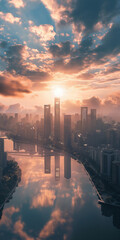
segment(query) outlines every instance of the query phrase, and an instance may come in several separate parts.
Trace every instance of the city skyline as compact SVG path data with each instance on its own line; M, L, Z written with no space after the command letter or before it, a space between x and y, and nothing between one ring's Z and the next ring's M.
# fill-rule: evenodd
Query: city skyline
M82 106L89 105L93 105L92 108L96 108L101 112L109 114L111 117L115 111L115 118L120 109L120 94L119 67L120 63L119 59L120 49L119 41L120 31L120 26L119 22L120 16L120 0L114 0L90 1L76 0L64 1L52 0L51 2L44 0L0 0L1 7L0 14L1 21L0 32L0 49L1 53L0 62L0 112L4 111L13 105L20 111L25 108L29 109L42 106L44 104L52 103L56 91L60 92L56 89L62 89L63 93L62 100L64 109L71 108L71 112L76 108L78 104Z

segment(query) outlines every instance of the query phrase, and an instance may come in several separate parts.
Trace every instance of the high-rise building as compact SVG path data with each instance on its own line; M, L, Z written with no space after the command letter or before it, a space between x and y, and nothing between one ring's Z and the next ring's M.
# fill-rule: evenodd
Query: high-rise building
M94 131L96 130L96 109L91 109L91 130Z
M7 163L7 154L8 153L4 152L4 138L0 138L0 180L2 177L3 169L6 167Z
M119 149L120 145L120 134L118 130L113 128L108 129L106 130L107 144L111 144L109 145L114 148Z
M120 187L120 161L114 161L112 164L112 183L117 186Z
M51 135L51 118L50 109L50 105L44 105L44 137L45 141L48 141Z
M15 113L15 121L18 122L18 113Z
M64 176L66 179L70 179L71 177L71 159L70 155L66 154L64 156Z
M64 115L64 145L66 148L70 148L71 146L71 115Z
M30 121L29 120L29 114L27 112L25 119L26 122Z
M4 152L4 138L0 138L0 152Z
M112 150L108 149L104 149L102 152L101 156L100 165L100 172L105 179L106 177L106 180L108 180L112 178L112 163L115 159L115 152Z
M85 132L87 131L88 125L88 107L81 107L81 123L82 131Z
M60 140L60 98L55 98L54 107L54 137L56 142L59 142Z
M55 179L57 182L60 178L60 155L57 153L55 153Z

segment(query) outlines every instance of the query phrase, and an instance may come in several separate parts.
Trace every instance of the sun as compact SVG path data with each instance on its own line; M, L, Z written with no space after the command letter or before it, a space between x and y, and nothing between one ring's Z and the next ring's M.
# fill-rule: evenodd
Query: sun
M54 89L54 93L55 97L62 97L64 93L64 89L60 87L57 87Z

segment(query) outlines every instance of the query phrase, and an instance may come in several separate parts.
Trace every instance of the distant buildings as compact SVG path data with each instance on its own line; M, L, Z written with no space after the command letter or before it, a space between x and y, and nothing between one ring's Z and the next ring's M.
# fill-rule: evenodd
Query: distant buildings
M90 118L91 122L90 126L91 124L90 128L91 126L91 131L96 131L96 109L91 109L91 120Z
M87 130L88 126L88 107L81 107L81 123L82 131L84 134Z
M71 148L71 115L64 115L64 146L67 148Z
M120 161L114 161L112 164L112 182L115 186L120 187Z
M115 152L113 150L107 149L106 149L102 150L102 152L100 166L100 172L104 178L106 178L108 180L112 178L112 163L115 159Z
M54 136L55 142L59 142L60 140L60 98L55 98L54 107Z
M4 138L0 138L0 180L1 180L4 168L6 167L7 163L7 154L8 153L4 152Z
M111 182L114 186L119 188L120 186L120 151L118 150L108 148L92 147L88 147L88 152L90 160L94 163L94 165L100 174L102 178L109 182Z
M51 135L51 118L50 109L50 105L44 105L44 138L46 142L48 142Z

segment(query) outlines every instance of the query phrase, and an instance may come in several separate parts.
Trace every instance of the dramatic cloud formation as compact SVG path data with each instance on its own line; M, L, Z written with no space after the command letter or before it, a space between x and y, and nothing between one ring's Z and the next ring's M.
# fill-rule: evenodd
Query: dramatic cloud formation
M93 31L94 28L98 22L102 22L103 24L110 23L108 22L112 20L112 18L118 14L119 14L120 9L119 0L103 0L99 1L91 0L92 1L86 0L75 0L77 1L72 0L71 2L70 0L70 11L65 11L64 14L68 16L70 22L73 22L77 27L78 31L81 31L81 28L84 24L85 28L85 31L88 32Z
M50 51L54 57L61 57L69 55L71 50L70 42L68 41L64 42L63 42L58 45L57 44L53 45L51 45L49 51L50 49Z
M25 6L25 4L23 0L8 0L8 4L9 2L12 6L13 4L15 8L20 8Z
M48 24L43 24L45 25L35 26L30 26L29 29L32 33L36 34L40 39L40 40L44 42L45 40L45 42L48 41L54 40L54 38L56 34L54 30L54 27L53 26Z
M26 77L26 79L30 79L34 84L35 82L38 88L38 86L42 89L45 85L46 84L42 85L39 83L44 83L44 81L49 81L51 78L50 74L47 72L46 72L29 62L28 61L30 55L26 46L25 45L17 44L15 45L9 46L6 51L6 55L1 58L7 63L7 69L6 67L7 72L12 74ZM5 42L1 42L1 47L5 47L6 45L6 43ZM35 88L35 85L34 86Z
M68 94L67 98L71 97L72 101L76 96L76 101L87 97L96 96L104 99L109 93L116 92L120 87L119 75L120 71L120 25L119 21L120 17L120 0L103 0L99 1L91 0L64 0L66 1L58 0L32 0L28 1L20 0L5 0L9 3L6 5L3 0L0 15L2 22L0 28L2 33L0 40L0 70L2 75L10 74L14 77L19 78L19 84L23 85L20 78L29 83L28 91L32 91L34 95L39 91L44 91L46 97L49 98L48 91L52 90L55 86L60 86L67 89ZM39 100L39 93L37 93L38 99ZM32 106L36 105L35 101Z
M0 95L7 96L12 96L16 97L14 96L22 97L24 93L30 93L30 91L27 85L27 81L26 83L21 77L16 77L12 75L8 74L1 74L0 77Z
M12 24L15 23L19 23L20 24L21 23L21 19L19 17L15 17L10 13L6 13L0 12L0 15L1 19Z

